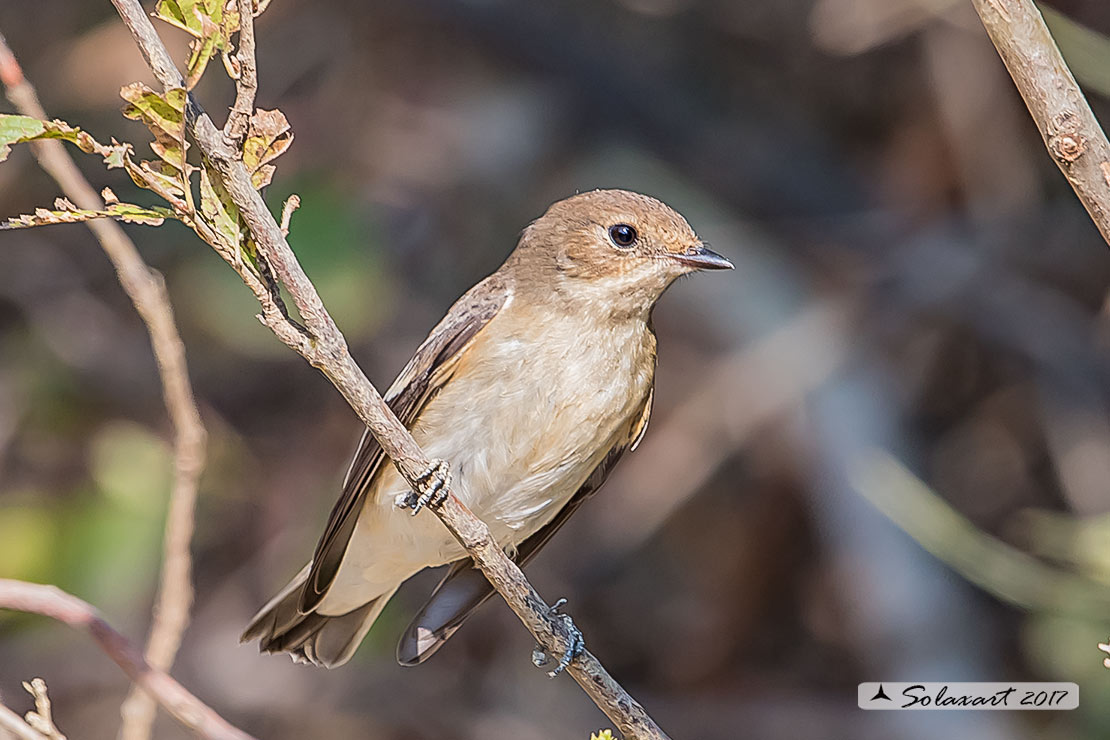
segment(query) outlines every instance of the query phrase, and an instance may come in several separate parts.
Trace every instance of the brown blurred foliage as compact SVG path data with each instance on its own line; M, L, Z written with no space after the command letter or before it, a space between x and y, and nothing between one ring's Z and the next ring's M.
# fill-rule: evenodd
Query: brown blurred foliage
M1048 158L1001 64L966 3L916 0L663 0L313 3L276 1L258 23L259 106L282 108L297 135L266 195L275 210L291 191L302 199L290 240L374 382L383 389L453 298L500 263L522 226L554 200L578 190L619 185L669 201L739 270L673 289L655 315L661 350L656 412L643 445L528 571L545 596L566 596L591 649L675 738L1101 738L1109 732L1110 677L1094 644L1110 635L1110 615L1095 607L1110 586L1110 253ZM491 603L428 665L402 670L392 659L395 637L435 576L403 589L347 669L317 672L236 644L244 620L311 552L359 433L357 420L333 389L254 321L252 299L233 274L185 228L127 229L169 283L211 441L195 540L197 604L175 675L234 722L261 737L584 739L605 720L568 680L550 681L528 661L531 642L503 605ZM149 619L169 475L168 427L144 330L83 227L55 226L0 237L0 576L53 582L100 606L115 626L139 639ZM118 116L120 86L149 76L109 4L47 0L0 7L1 27L51 113L97 134L146 141L141 127ZM93 647L51 623L0 616L0 694L17 706L20 680L41 675L49 681L57 725L73 737L112 737L127 682ZM1055 680L1081 683L1081 709L1071 713L862 713L855 708L855 683L879 680ZM1100 60L1110 15L1096 0L1056 3L1068 28L1054 26L1067 57ZM58 194L24 149L0 167L0 216L27 213ZM875 447L886 449L932 488L864 490L853 466ZM859 494L961 513L975 528L951 529L942 517L890 522ZM128 201L151 202L122 176L82 159L88 177ZM231 104L231 85L210 74L197 91L211 112ZM1110 121L1105 91L1076 64L1097 115ZM1000 560L959 558L988 536ZM1013 568L1014 552L1036 555L1040 570ZM182 57L186 39L167 28L164 35ZM184 735L163 717L158 737Z

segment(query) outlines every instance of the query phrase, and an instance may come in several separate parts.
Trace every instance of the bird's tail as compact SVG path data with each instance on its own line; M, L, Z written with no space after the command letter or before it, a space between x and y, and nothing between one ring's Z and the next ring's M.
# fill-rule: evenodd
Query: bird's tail
M394 592L396 588L343 615L325 615L314 612L302 613L299 609L301 591L309 572L307 565L291 582L258 612L241 636L242 643L259 638L261 652L273 653L288 652L296 662L332 668L345 664L351 657Z

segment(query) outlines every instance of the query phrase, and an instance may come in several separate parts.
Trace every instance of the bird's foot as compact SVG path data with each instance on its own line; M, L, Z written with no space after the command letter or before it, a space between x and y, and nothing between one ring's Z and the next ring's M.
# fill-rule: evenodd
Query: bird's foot
M560 598L549 608L548 615L555 623L561 627L563 637L568 647L564 652L554 670L548 672L549 677L554 678L571 664L570 663L585 652L585 646L584 637L569 615L557 611L568 602L565 598ZM539 668L549 663L550 657L545 649L537 644L532 653L532 662Z
M449 493L451 475L448 463L440 458L432 462L427 469L416 478L416 489L409 492L401 503L402 508L411 508L413 517L424 507L435 508L441 505L446 499Z

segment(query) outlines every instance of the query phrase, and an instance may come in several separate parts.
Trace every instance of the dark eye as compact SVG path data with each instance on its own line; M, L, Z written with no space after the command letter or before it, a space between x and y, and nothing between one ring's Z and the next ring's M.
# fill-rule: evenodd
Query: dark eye
M623 248L627 248L633 245L637 238L637 232L633 227L626 224L618 224L610 227L609 232L610 237L616 246Z

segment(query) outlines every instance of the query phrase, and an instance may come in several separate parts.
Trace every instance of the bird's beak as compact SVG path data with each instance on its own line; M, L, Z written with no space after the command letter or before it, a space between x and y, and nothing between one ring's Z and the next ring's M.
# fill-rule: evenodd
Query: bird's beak
M698 244L697 246L691 247L683 253L668 255L672 258L681 263L694 269L705 270L734 269L734 265L725 257L713 251L703 244Z

